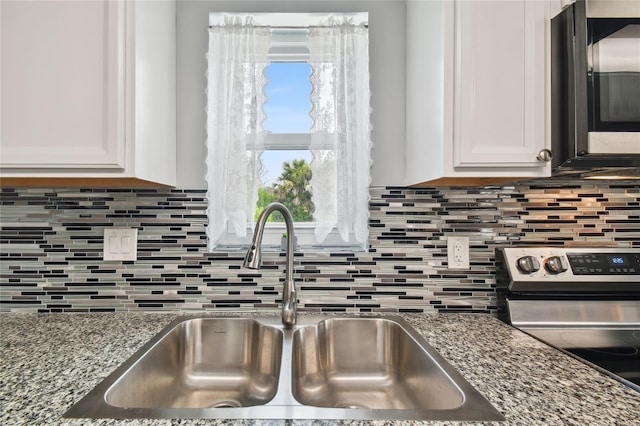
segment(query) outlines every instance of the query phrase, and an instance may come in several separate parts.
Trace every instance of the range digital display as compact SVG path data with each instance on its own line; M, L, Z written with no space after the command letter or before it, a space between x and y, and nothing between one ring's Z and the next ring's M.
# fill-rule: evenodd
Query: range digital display
M627 261L625 257L621 256L609 256L608 259L610 265L615 266L622 266L627 265Z
M572 253L567 255L571 267L575 275L640 275L640 256L636 255L628 255L625 253L613 253L609 254L597 253Z

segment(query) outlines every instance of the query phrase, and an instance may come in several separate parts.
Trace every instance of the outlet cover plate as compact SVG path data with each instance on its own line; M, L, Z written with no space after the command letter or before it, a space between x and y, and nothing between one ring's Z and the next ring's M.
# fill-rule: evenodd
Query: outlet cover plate
M447 237L447 249L448 265L449 269L469 269L469 237Z
M137 228L105 228L104 233L104 245L103 260L108 261L133 261L137 260Z

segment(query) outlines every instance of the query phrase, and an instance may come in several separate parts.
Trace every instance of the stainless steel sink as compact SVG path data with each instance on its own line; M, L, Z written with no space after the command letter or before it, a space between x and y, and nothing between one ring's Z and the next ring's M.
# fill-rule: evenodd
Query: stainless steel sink
M293 339L293 396L303 404L324 407L417 410L448 410L460 407L464 402L464 393L425 349L395 321L384 319L359 319L343 318L325 320L316 325L303 328L295 333Z
M276 393L282 354L283 333L276 328L268 327L250 319L235 318L231 319L192 319L181 322L148 351L110 387L105 396L106 402L111 405L124 408L183 408L238 407L260 405L272 399Z
M278 317L243 318L239 317L183 317L176 319L88 394L66 412L64 417L124 418L313 419L413 420L504 420L499 412L481 395L404 320L392 317L331 318L299 315L297 325L285 328Z

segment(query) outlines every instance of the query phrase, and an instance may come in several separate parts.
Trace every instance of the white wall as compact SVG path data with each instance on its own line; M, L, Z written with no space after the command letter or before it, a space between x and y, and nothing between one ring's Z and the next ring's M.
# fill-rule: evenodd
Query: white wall
M205 150L206 98L205 94L206 76L206 54L208 42L208 13L213 12L353 12L364 11L369 12L371 87L372 95L373 152L372 185L403 185L405 181L405 52L405 2L401 0L351 1L294 0L284 1L235 0L231 1L179 0L177 7L177 135L178 187L193 188L205 188Z

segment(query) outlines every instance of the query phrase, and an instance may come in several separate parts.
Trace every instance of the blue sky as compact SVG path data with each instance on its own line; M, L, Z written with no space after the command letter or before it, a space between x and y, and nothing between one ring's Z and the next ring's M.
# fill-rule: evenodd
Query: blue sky
M310 66L306 63L271 63L266 70L268 81L265 91L267 96L267 101L264 108L267 117L263 124L264 130L276 133L308 133L312 124L309 115L311 105L310 98L311 85L309 80Z
M267 96L267 101L264 108L267 117L263 124L264 130L276 133L308 133L312 123L309 113L311 105L309 96L311 89L309 78L310 68L307 63L272 63L266 70L268 81L265 91ZM281 171L281 166L284 161L289 161L295 158L303 158L310 162L312 157L309 151L296 151L265 151L262 156L263 168L265 172L263 183L268 186L275 183Z

